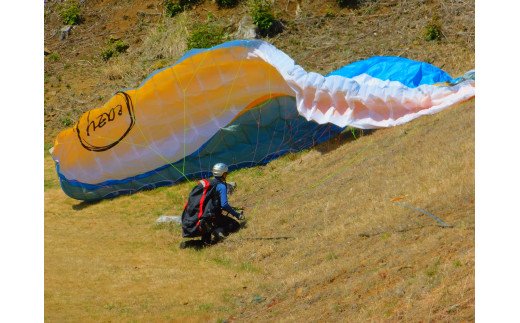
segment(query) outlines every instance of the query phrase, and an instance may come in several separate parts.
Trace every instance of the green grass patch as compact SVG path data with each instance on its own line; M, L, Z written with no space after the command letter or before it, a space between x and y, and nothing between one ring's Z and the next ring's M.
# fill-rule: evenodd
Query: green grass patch
M462 262L459 260L454 260L452 264L453 264L454 267L458 268L463 266Z
M216 0L217 6L220 8L232 8L237 6L239 2L239 0Z
M107 43L107 45L103 51L101 52L101 56L104 61L107 61L113 57L126 52L129 47L129 44L124 41L120 39L112 38L110 38Z
M433 16L431 20L429 22L424 28L424 39L428 41L437 41L441 39L442 37L442 28L441 23L439 17L435 16Z
M251 262L244 262L240 264L239 269L242 271L253 273L256 273L260 272L259 268L255 267Z
M248 178L255 178L263 176L264 172L263 167L261 166L256 166L258 167L245 168L237 170L232 173L234 176L238 176Z
M163 4L164 6L165 11L165 15L169 17L173 17L182 12L183 11L183 7L177 2L170 0L165 0Z
M427 277L432 278L436 276L437 276L440 266L440 259L437 259L435 262L426 269L425 273Z
M53 147L54 143L52 142L45 142L44 145L44 152L45 154L49 152L49 150Z
M304 153L308 151L309 150L304 150L306 151L294 152L290 152L286 154L279 158L278 157L278 161L285 163L288 162L298 160Z
M179 4L184 8L190 8L194 6L203 2L205 0L179 0Z
M230 267L232 263L230 259L227 258L220 255L216 257L211 260L216 263L218 265L225 267Z
M104 61L107 61L114 56L114 50L111 48L107 48L101 52L101 56Z
M74 123L74 121L69 117L64 117L60 119L61 124L65 127L69 127L73 125Z
M60 188L59 179L56 172L54 162L50 160L52 159L50 157L46 157L46 165L44 169L44 191L46 191L51 189ZM47 154L50 148L47 143L43 146L46 148L44 154Z
M224 28L213 23L204 23L200 24L196 24L194 25L190 34L187 39L187 49L200 48L209 48L217 45L223 42L228 38L224 29Z
M168 200L171 205L177 205L182 206L184 202L186 202L184 197L176 190L166 190L166 193L165 193Z
M80 7L78 3L74 1L69 1L64 3L59 13L60 16L63 23L63 24L68 25L76 25L80 23L81 19L81 12Z
M185 10L189 9L194 6L204 1L200 0L181 0L177 1L169 0L164 0L163 3L165 15L168 17L174 17Z
M359 5L359 0L337 0L338 5L342 8L353 7L355 7Z
M59 188L59 181L56 179L58 178L45 178L44 181L44 191L46 191L52 189Z
M48 60L52 62L56 62L59 61L60 57L57 53L52 53L48 55Z
M338 255L334 254L336 253L331 252L327 254L326 259L330 261L338 259Z
M215 306L211 303L201 303L203 304L199 304L197 308L199 311L206 312L212 310L214 307Z
M168 222L164 223L154 223L153 228L155 230L167 230L172 233L175 232L179 231L181 229L180 224L179 224L175 222Z

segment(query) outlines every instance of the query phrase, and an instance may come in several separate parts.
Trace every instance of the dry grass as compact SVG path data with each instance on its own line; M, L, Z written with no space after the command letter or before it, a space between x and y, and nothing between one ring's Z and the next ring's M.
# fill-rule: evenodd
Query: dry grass
M103 321L114 320L161 321L186 317L202 319L227 315L234 305L233 300L225 297L225 293L248 285L253 276L236 259L230 258L224 250L212 249L199 252L178 250L180 239L178 227L158 227L153 223L160 214L171 213L173 201L177 201L174 207L177 211L183 206L178 197L187 194L188 184L174 187L103 202L87 206L65 197L59 189L47 190L45 194L45 309L46 321Z
M265 166L240 170L231 174L230 180L238 182L239 188L231 200L234 205L246 207L248 226L221 244L201 251L179 250L180 228L176 226L155 227L154 221L160 214L178 214L192 185L188 183L87 205L66 197L56 185L50 159L46 154L45 227L45 316L47 321L166 321L214 321L233 317L242 321L294 321L377 320L425 321L429 320L474 321L474 100L433 116L424 117L400 127L375 131L356 140L346 137L335 140L308 151L286 156ZM405 196L402 201L429 211L451 224L454 228L439 228L431 218L393 203L391 198Z
M45 320L52 321L214 321L234 317L243 321L331 321L344 320L425 321L429 320L474 321L474 101L433 116L421 118L404 126L367 133L358 140L342 137L305 152L289 155L267 165L233 172L230 179L238 182L239 188L231 203L247 208L248 226L222 244L200 251L177 249L181 230L175 226L156 227L154 221L160 214L179 214L192 184L184 184L87 205L68 198L60 189L51 158L45 151ZM161 18L162 0L138 1L87 1L82 8L85 22L75 28L69 39L61 43L56 32L61 27L51 1L46 5L45 46L61 57L57 62L45 61L45 141L48 147L67 119L74 121L83 112L102 104L117 90L137 86L151 71L173 63L183 54L188 23L206 20L209 12L231 30L247 10L244 4L229 10L216 10L216 5L209 1L174 19ZM474 1L428 1L414 0L364 1L357 9L338 9L333 1L301 1L301 14L295 16L296 1L274 1L276 13L288 28L270 41L309 71L327 73L353 61L376 55L397 55L430 62L457 76L474 67ZM105 63L99 55L111 35L130 43L128 52ZM437 227L431 218L391 202L392 198L403 196L408 204L428 210L455 227L447 230ZM421 33L434 14L440 16L444 39L427 43Z
M284 160L276 161L266 167L267 174L261 178L275 178L264 185L277 192L265 200L253 203L252 212L259 218L250 235L269 235L275 230L295 238L278 245L275 252L265 252L264 241L258 241L249 251L266 272L263 280L269 299L267 308L250 306L241 317L253 320L266 316L277 320L285 316L289 321L342 319L346 315L353 321L370 319L443 320L473 320L474 294L474 162L473 112L472 103L436 116L425 118L403 127L378 131L357 141L342 145L324 155L315 149L285 166ZM440 229L431 218L393 204L390 199L403 195L407 203L426 209L454 225L453 229Z
M416 60L429 62L448 71L454 75L460 75L474 68L474 36L475 32L474 21L474 1L402 1L395 0L382 3L378 1L363 1L363 5L354 9L338 9L334 1L322 2L303 1L302 12L297 18L283 12L283 7L280 7L278 16L286 18L288 26L287 30L272 40L273 44L287 53L299 64L308 70L320 72L325 74L355 61L378 55L386 55L401 56ZM439 16L444 38L440 41L426 41L423 34L424 28L433 16Z

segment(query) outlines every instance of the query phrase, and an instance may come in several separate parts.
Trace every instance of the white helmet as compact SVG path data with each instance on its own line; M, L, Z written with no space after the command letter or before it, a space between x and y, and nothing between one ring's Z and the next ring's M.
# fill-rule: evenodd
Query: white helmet
M216 177L221 177L223 174L228 172L228 167L226 164L222 163L218 163L214 165L212 169L212 174Z

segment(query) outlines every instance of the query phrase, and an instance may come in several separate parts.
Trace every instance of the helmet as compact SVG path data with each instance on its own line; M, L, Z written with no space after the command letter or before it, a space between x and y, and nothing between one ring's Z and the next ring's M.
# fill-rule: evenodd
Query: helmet
M223 174L228 172L228 167L226 164L222 163L218 163L214 165L212 169L212 172L215 177L221 177Z

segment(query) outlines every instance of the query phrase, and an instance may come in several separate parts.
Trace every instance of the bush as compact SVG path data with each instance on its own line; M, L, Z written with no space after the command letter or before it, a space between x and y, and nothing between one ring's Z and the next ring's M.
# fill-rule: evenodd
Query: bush
M113 46L116 53L121 53L126 52L126 51L129 47L129 45L123 41L121 40L115 40L117 41L113 42Z
M438 17L433 17L427 25L425 26L424 31L424 36L425 40L430 41L439 40L443 37L442 36L441 24Z
M70 127L74 122L68 117L63 117L60 119L60 123L61 122L63 126L68 127Z
M55 62L59 60L60 58L58 54L56 53L50 53L52 54L48 55L48 59L52 62Z
M79 23L81 18L80 15L80 8L78 3L74 2L69 2L65 3L60 12L60 16L62 20L62 22L66 25L75 25Z
M101 56L104 61L107 61L114 56L125 52L130 47L127 43L122 40L113 38L110 38L108 42L108 46L102 51Z
M204 0L179 0L179 5L184 9L189 8L193 6L202 2Z
M163 4L165 8L165 14L169 17L173 17L185 10L201 2L203 0L180 0L176 2L172 0L164 0Z
M171 0L165 0L164 3L165 11L167 16L169 17L173 17L179 13L183 11L183 10L182 6L178 3L176 3Z
M272 8L271 3L267 0L252 0L250 3L251 16L255 25L258 27L259 33L263 36L270 34L270 30L272 26L277 22L272 12Z
M199 48L208 48L212 47L221 43L226 39L225 34L223 28L212 24L199 24L194 26L193 30L188 37L187 41L187 45L188 49Z
M240 0L216 0L216 2L219 8L232 8L238 5L239 1Z
M113 48L106 48L106 49L102 51L101 56L104 61L108 61L112 56L113 58L114 52Z
M338 5L342 8L351 7L357 7L359 4L359 0L337 0Z

